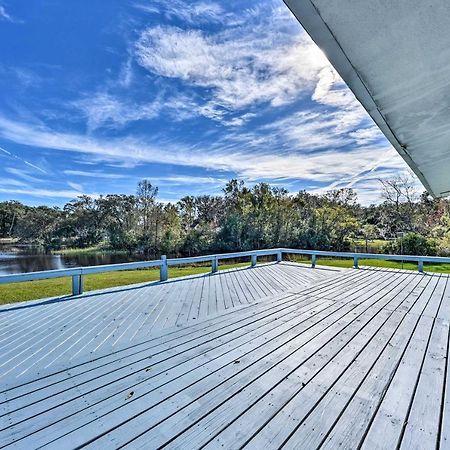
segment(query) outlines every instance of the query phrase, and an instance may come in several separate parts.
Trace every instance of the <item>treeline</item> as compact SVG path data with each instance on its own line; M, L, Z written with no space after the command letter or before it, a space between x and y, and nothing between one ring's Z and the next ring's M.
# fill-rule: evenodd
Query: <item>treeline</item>
M232 180L227 183L221 196L187 196L174 203L162 203L157 200L158 189L147 180L140 181L135 195L114 194L93 198L83 195L69 202L62 208L44 206L32 207L14 201L0 202L0 238L17 238L20 242L42 245L50 249L65 247L82 248L101 245L112 250L125 250L129 252L142 252L149 255L195 255L215 252L240 251L281 246L340 251L351 250L353 239L360 238L367 243L374 239L392 239L382 250L398 254L402 245L404 253L450 255L450 209L448 200L433 200L428 195L415 196L408 179L398 178L382 183L384 202L366 207L359 205L355 192L351 189L332 190L320 196L302 191L292 195L285 189L261 183L249 188L242 181ZM405 233L400 242L398 233Z

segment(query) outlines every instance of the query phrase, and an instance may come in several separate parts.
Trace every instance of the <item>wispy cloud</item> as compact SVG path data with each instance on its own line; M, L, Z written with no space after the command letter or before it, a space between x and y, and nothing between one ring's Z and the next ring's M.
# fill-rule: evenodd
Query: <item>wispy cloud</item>
M0 187L0 193L8 194L10 198L17 198L18 195L24 195L41 198L43 197L57 199L55 198L69 199L73 199L83 194L77 190L53 190L49 189L29 188L25 189L17 188L12 189L8 188ZM98 197L98 194L92 194L84 193L84 194L93 197Z
M87 120L88 131L92 131L102 126L114 126L112 127L122 126L130 122L142 120L148 120L157 117L163 105L159 99L147 104L136 104L119 100L118 98L106 93L98 93L93 96L89 96L71 103L76 108L81 111Z
M24 180L30 183L39 183L45 181L44 179L40 178L33 172L28 169L24 169L15 167L7 167L4 169L6 173L22 180Z
M9 22L13 22L14 20L10 14L8 14L4 6L0 4L0 20L9 21Z
M71 181L67 181L67 185L75 191L82 193L84 189L82 185L83 184L73 182Z
M150 177L153 182L160 183L168 183L172 185L181 185L185 184L192 185L205 185L212 184L217 186L221 186L228 182L226 178L196 176L180 175L178 176L154 177Z
M158 14L163 15L168 19L176 18L184 22L191 24L198 24L204 22L219 22L224 20L225 11L221 5L217 3L208 1L189 2L188 6L185 1L177 0L164 1L158 0L154 0L150 3L136 3L134 7L151 14Z
M64 174L70 176L83 177L99 179L99 178L108 179L116 179L125 178L125 175L120 174L108 173L96 171L88 172L89 171L73 170L63 170Z
M11 178L1 177L0 180L0 185L4 187L9 186L21 187L25 187L27 186L26 183L15 178Z
M49 129L37 128L31 125L12 122L8 119L0 118L0 135L18 143L56 150L73 152L91 155L98 159L113 160L126 163L132 161L143 163L153 163L200 167L206 169L222 170L236 173L240 176L253 179L272 179L283 178L311 180L325 182L357 174L373 166L374 152L386 158L396 158L396 152L390 147L383 148L367 146L350 151L334 149L313 153L296 153L276 152L276 150L251 152L243 150L241 146L235 144L227 149L223 143L217 143L213 145L192 147L175 144L159 146L135 138L109 139L102 139L73 134L58 133ZM395 164L402 164L402 159L398 157Z
M21 161L24 164L42 173L47 174L45 170L38 166L20 157L1 147L0 146L0 151L7 155L11 158L15 160Z
M243 11L249 20L245 26L240 22L234 27L232 26L223 31L208 33L195 29L183 29L173 26L158 26L148 28L142 32L135 46L135 51L138 63L150 72L163 77L179 79L195 88L202 88L205 99L203 105L203 114L207 117L227 122L225 115L250 106L265 103L275 106L291 103L313 88L319 73L328 63L325 57L304 32L297 27L297 32L287 34L281 32L287 25L294 26L293 19L287 15L287 10L274 8L269 23L254 22L254 10ZM237 125L236 121L230 121L230 125Z

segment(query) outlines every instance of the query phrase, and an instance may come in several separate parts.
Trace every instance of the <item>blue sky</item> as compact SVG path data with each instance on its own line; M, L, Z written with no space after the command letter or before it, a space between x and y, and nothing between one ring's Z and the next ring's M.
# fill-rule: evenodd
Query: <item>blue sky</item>
M118 0L65 1L49 0L0 0L0 200L16 199L32 205L41 204L61 205L80 194L133 193L139 180L146 177L160 188L159 198L164 201L174 201L185 195L220 193L225 182L232 177L244 179L250 184L265 181L296 191L300 189L317 192L340 187L354 187L363 203L379 201L379 178L387 178L405 170L406 166L379 131L281 0L246 1Z

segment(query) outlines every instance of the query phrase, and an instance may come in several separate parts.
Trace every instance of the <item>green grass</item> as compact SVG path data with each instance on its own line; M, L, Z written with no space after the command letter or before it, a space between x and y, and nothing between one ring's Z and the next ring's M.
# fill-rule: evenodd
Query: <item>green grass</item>
M32 281L27 282L6 284L0 285L0 304L5 304L29 300L59 296L69 295L71 292L71 278L66 278ZM159 280L159 269L155 268L147 269L111 272L87 275L84 278L84 290L89 291L107 288ZM173 267L169 268L169 278L208 273L211 269L210 265L179 267ZM248 262L244 263L228 264L219 265L220 270L231 268L249 266Z
M363 266L378 267L399 269L412 270L417 271L418 269L417 263L408 262L394 261L367 259L359 259L358 265ZM353 267L353 259L321 258L316 258L316 265L330 266L344 268L349 268ZM424 270L427 272L450 273L450 264L430 264L424 263ZM304 263L310 261L308 258L294 258L295 261Z
M368 241L368 245L369 251L374 248L380 250L383 246L389 242L389 241L381 239L373 239L375 240L370 240ZM365 239L354 239L350 242L352 242L352 246L363 247L365 247L366 243Z
M98 245L84 248L65 248L57 250L53 250L51 254L70 255L76 255L91 254L108 253L123 254L127 251L122 251L112 250L108 249L103 243Z

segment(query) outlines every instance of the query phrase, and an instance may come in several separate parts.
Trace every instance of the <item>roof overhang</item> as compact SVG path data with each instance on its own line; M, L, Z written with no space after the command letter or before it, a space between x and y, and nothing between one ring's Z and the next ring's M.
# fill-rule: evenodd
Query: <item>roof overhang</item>
M342 0L338 1L322 0L284 0L287 5L314 41L324 52L331 63L394 147L422 182L429 193L436 197L450 195L450 0Z

